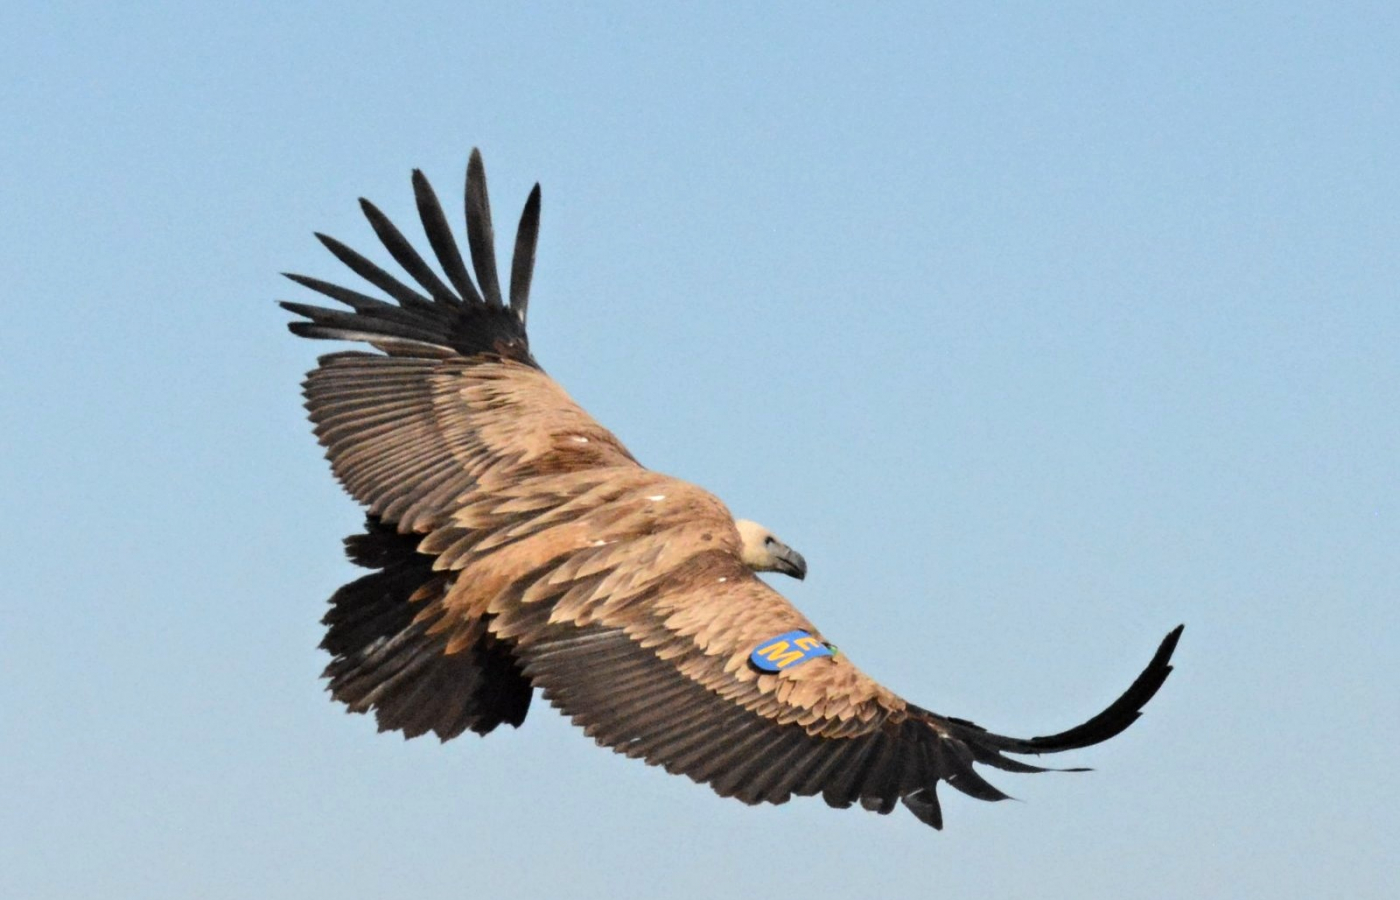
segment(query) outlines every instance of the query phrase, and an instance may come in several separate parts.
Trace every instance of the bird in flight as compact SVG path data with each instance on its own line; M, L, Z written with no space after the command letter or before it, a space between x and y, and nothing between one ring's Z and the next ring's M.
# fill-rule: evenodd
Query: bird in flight
M1171 630L1128 691L1087 722L1056 734L1024 740L911 704L865 675L783 596L756 575L764 571L804 578L806 561L765 527L735 518L720 500L697 486L645 468L543 371L530 352L526 323L540 213L540 186L531 191L520 219L506 294L498 277L484 167L473 149L465 178L465 225L474 281L436 194L420 170L411 176L417 210L440 275L378 208L359 202L379 241L415 284L404 282L330 236L316 235L337 259L379 292L378 296L297 274L288 278L346 307L340 310L286 301L292 333L310 338L360 342L372 348L323 355L304 383L306 407L338 481L368 511L364 531L345 540L350 560L371 571L332 595L322 647L333 656L325 672L332 698L409 738L432 732L442 740L523 722L535 690L600 744L754 805L819 794L831 807L861 806L885 815L901 804L926 825L942 828L938 782L985 801L1006 798L975 766L1025 773L1047 770L1014 757L1079 749L1105 741L1128 727L1164 682L1182 627Z

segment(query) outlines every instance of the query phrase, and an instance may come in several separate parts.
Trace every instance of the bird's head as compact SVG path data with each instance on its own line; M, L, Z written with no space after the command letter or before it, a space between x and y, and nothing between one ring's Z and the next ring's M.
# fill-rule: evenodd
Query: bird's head
M749 520L736 520L736 526L742 542L741 559L751 569L756 572L775 571L802 580L807 572L807 565L802 555L782 542L765 527Z

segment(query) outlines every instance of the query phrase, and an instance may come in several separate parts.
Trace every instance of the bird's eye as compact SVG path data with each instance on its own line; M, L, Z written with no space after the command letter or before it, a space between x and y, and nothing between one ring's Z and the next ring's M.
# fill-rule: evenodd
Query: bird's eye
M764 542L766 547L772 547L777 543L775 538L771 535L766 537Z

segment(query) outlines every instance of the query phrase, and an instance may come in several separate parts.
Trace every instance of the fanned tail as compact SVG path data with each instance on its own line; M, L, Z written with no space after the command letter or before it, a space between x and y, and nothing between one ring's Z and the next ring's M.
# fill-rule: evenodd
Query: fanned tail
M329 628L321 647L334 656L324 673L333 697L358 713L374 711L380 730L399 730L409 739L432 730L444 742L468 729L484 735L503 723L519 726L525 718L531 698L531 685L523 676L511 648L482 628L466 646L453 649L454 632L431 633L429 622L417 621L417 615L446 589L447 576L432 570L433 557L416 552L418 536L401 534L371 515L364 533L346 539L347 553L355 564L378 570L340 588L331 599L331 607L322 622Z

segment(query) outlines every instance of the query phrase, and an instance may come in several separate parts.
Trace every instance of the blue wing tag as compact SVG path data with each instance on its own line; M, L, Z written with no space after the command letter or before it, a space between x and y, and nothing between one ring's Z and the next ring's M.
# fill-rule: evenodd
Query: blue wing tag
M778 672L815 658L835 656L837 652L835 647L820 640L804 630L794 630L769 639L758 645L750 656L750 663L760 671L772 673Z

